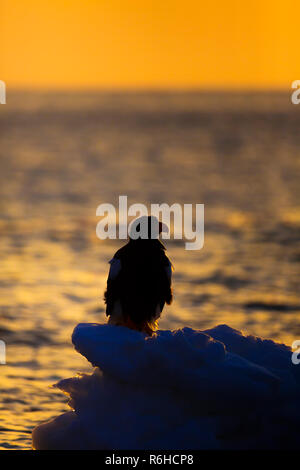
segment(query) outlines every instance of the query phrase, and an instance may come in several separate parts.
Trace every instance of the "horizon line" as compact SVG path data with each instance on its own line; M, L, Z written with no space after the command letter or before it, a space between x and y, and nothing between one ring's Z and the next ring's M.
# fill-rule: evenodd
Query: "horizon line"
M46 86L11 86L6 82L6 94L15 93L84 93L110 93L114 94L125 93L131 94L146 93L171 93L169 94L178 93L194 94L197 93L209 94L218 93L230 93L234 94L245 93L268 93L272 94L281 93L289 93L292 89L291 85L288 87L252 87L248 86L242 87L192 87L188 86L176 87L139 87L114 87L92 86L65 87L65 86L50 87Z

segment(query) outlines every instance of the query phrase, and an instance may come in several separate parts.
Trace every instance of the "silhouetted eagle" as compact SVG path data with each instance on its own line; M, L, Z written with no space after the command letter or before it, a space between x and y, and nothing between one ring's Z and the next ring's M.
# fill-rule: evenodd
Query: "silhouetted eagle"
M141 233L141 224L147 219L149 234L152 226L152 236L145 240L141 235L135 235L136 239L132 238L132 230L130 233L129 242L115 253L114 257L110 261L110 269L107 281L107 289L104 295L106 306L106 314L109 318L109 323L126 326L146 332L151 335L156 327L156 323L166 303L171 305L172 299L171 279L172 275L172 265L165 252L166 248L157 237L163 231L168 231L168 227L153 217L141 217L135 221L135 234ZM157 236L155 238L155 226Z

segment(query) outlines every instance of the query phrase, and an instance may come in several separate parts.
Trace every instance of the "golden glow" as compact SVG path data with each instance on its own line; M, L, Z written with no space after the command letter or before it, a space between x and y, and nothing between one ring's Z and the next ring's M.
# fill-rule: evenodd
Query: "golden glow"
M298 78L298 7L296 2L276 0L257 0L242 2L235 0L207 2L196 0L42 0L1 0L0 39L1 45L0 70L1 78L10 87L29 88L183 88L289 88L292 81Z

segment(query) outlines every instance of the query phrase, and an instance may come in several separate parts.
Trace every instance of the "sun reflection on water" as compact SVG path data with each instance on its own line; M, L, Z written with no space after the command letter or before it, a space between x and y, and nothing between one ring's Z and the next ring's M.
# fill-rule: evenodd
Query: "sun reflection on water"
M0 175L1 213L0 336L7 344L7 364L0 366L2 388L0 448L29 448L31 428L38 423L67 409L66 398L50 386L58 380L92 368L86 361L74 351L70 339L73 328L79 322L106 322L102 297L110 258L123 242L101 241L96 238L96 207L103 202L117 203L119 194L128 194L130 203L205 203L205 245L201 251L185 251L181 241L167 241L168 252L174 265L174 302L164 313L160 323L161 329L187 326L204 329L224 322L247 333L270 338L289 344L300 337L300 305L298 291L300 253L299 162L299 115L282 100L280 110L271 110L267 96L253 102L241 97L242 106L231 110L228 96L206 97L200 94L194 96L192 109L185 105L182 96L170 95L166 103L162 97L131 95L132 107L128 106L128 98L99 95L74 101L61 95L56 107L54 96L49 110L47 96L30 97L36 106L21 108L19 96L11 96L11 103L1 115L1 171Z

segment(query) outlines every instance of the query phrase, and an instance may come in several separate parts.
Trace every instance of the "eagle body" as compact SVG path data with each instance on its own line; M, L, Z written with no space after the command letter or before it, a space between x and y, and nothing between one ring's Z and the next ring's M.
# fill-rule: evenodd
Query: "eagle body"
M146 332L150 334L154 331L156 322L160 315L164 307L165 303L170 304L172 301L172 290L171 285L172 269L172 265L168 257L165 253L166 249L162 243L157 239L139 239L134 240L130 238L128 243L116 252L110 263L110 269L107 281L107 287L104 297L106 305L106 314L109 318L110 323L125 325L138 330Z

